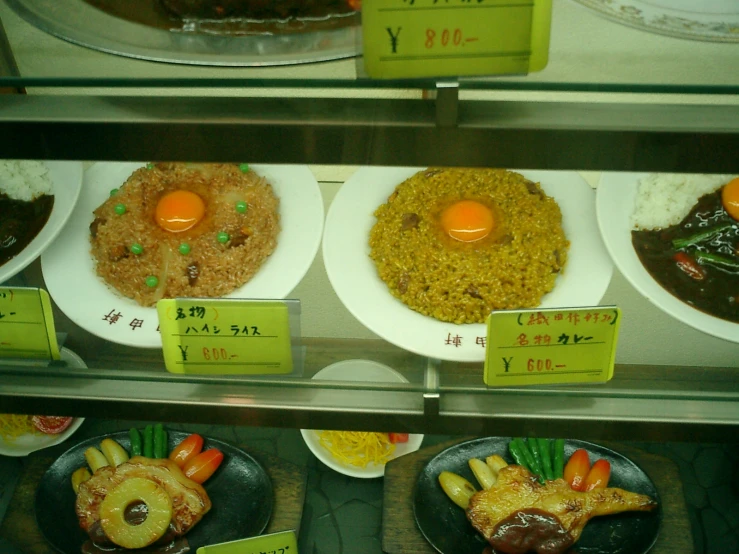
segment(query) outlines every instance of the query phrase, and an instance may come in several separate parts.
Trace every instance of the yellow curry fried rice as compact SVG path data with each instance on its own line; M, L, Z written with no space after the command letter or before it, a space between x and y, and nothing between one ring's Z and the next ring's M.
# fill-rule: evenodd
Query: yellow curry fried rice
M90 227L90 238L97 274L123 295L145 306L152 306L161 298L188 297L218 297L229 293L247 282L276 247L279 230L278 200L268 182L244 165L216 164L156 163L136 170L122 186L94 211L95 218Z
M561 225L561 212L555 200L545 194L539 185L514 172L496 169L429 168L416 174L399 185L384 204L375 211L376 223L370 231L370 255L376 266L379 276L387 285L391 293L413 310L442 321L459 324L484 322L491 310L533 308L540 304L542 296L553 289L557 275L565 266L569 244Z

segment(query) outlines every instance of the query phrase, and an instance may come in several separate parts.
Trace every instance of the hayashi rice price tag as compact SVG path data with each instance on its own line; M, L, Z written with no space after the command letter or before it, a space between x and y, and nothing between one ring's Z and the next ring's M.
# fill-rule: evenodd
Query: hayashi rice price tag
M523 74L544 69L548 60L552 0L364 0L362 8L363 56L366 73L373 78L395 78L514 74Z
M229 542L210 546L201 547L197 549L197 554L298 554L297 542L294 531L281 532L244 539Z
M264 300L195 299L164 299L157 303L165 364L168 371L175 373L202 374L279 374L290 373L293 367L288 307L285 302Z
M60 355L55 330L50 298L46 291L38 288L0 287L0 358L47 359L60 360Z
M593 383L606 382L612 378L621 312L613 305L581 308L498 311L491 313L487 322L488 339L484 371L484 382L491 386L508 386L574 383Z

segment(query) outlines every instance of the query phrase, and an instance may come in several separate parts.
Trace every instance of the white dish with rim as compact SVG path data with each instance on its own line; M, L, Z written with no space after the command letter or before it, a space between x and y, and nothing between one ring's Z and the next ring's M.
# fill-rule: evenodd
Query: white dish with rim
M407 379L392 368L374 361L357 359L340 361L324 368L314 375L312 379L323 380L408 383ZM379 464L370 463L365 468L343 464L321 445L317 430L311 430L301 429L301 433L309 449L319 460L332 469L345 475L360 478L375 478L384 476L385 464ZM398 443L391 459L416 451L420 448L424 434L409 434L409 440L405 443Z
M11 441L0 436L0 455L16 457L25 456L33 452L59 444L63 442L75 433L78 428L83 424L85 418L74 418L69 427L59 434L24 434ZM83 360L75 353L65 348L61 348L60 351L61 360L67 362L68 367L81 368L87 367ZM35 362L27 361L28 365L35 365ZM25 362L13 362L17 365L21 365Z
M48 169L48 176L52 184L52 193L54 197L54 202L50 216L45 225L32 241L18 254L0 267L0 285L24 269L45 251L45 250L60 233L70 217L79 198L83 179L83 166L81 162L71 161L42 161Z
M597 191L596 208L599 226L607 249L619 270L635 289L657 307L674 318L698 330L719 338L739 343L739 324L710 315L687 304L664 289L645 269L633 247L631 239L631 217L634 210L638 181L649 173L606 172L602 174Z
M451 361L479 362L484 360L486 329L485 323L460 325L443 322L416 312L391 295L386 285L378 276L373 262L369 256L369 233L376 220L373 214L377 207L384 203L397 185L423 168L362 167L350 177L339 190L328 212L323 242L324 261L329 279L338 296L350 312L369 329L389 342L420 355ZM595 193L579 174L570 172L515 170L532 180L540 182L544 191L558 202L563 216L562 223L566 236L571 243L566 267L558 277L554 290L543 297L540 308L597 306L606 291L612 275L613 265L606 251L599 233L595 213Z
M121 185L141 163L106 163L96 163L85 172L85 187L70 223L59 236L52 249L47 250L42 257L42 271L50 294L61 310L74 322L91 333L112 342L135 347L160 348L161 344L156 307L142 307L134 301L121 295L97 276L90 251L89 226L93 219L93 211L109 197L109 191ZM308 270L320 246L324 215L323 201L317 181L307 166L275 165L250 165L251 169L263 176L269 181L280 200L280 232L276 249L250 281L225 298L280 299L289 295Z

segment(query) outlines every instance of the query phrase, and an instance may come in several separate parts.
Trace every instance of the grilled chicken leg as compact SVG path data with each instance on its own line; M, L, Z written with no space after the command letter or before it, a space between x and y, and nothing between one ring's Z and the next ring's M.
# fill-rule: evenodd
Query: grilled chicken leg
M497 482L492 488L475 493L470 500L466 515L471 523L498 551L515 554L532 550L542 554L563 552L578 540L588 520L593 517L631 511L649 511L657 507L657 503L650 497L616 488L597 489L587 492L574 491L562 478L541 485L527 469L518 465L509 465L500 470ZM518 539L525 535L523 542Z

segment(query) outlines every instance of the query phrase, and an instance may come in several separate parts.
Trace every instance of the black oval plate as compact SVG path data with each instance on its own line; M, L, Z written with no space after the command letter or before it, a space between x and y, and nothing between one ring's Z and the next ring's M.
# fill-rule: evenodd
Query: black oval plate
M511 438L491 437L464 442L446 449L430 460L420 473L414 492L413 505L416 522L423 535L436 550L443 554L481 554L487 543L468 521L464 512L447 497L438 482L438 475L443 471L451 471L464 477L479 489L478 484L468 465L468 460L473 457L484 459L491 454L498 454L513 463L507 448ZM653 512L633 512L594 518L587 523L580 539L569 552L580 554L644 554L650 550L658 536L662 514L661 505ZM598 458L609 460L612 470L609 485L634 492L648 495L659 502L659 496L654 484L638 466L620 454L599 445L577 440L568 440L565 444L565 460L578 448L587 449L592 464Z
M186 536L193 552L199 547L255 536L262 533L270 520L273 506L273 493L271 481L263 467L247 453L219 440L206 438L204 448L216 447L224 453L224 460L214 475L205 482L204 486L212 502L212 508ZM71 475L78 468L86 465L84 451L91 446L97 446L106 437L113 438L129 451L130 443L127 431L89 439L69 449L56 460L43 476L35 498L35 510L37 523L46 540L58 551L65 554L79 554L83 543L89 538L80 528L75 512L75 494L71 485ZM188 433L169 430L168 439L170 449L186 437Z

